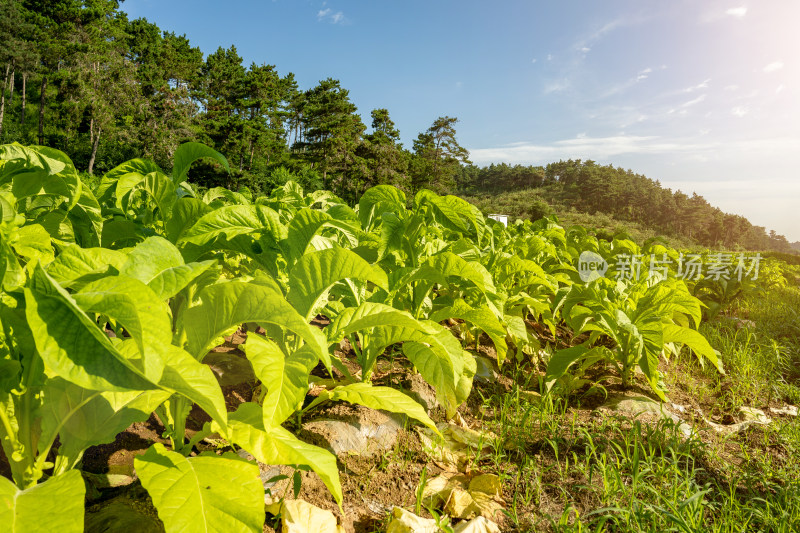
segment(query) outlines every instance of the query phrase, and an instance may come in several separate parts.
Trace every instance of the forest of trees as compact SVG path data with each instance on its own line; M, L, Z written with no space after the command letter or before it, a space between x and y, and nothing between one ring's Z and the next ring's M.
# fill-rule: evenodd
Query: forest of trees
M789 252L793 247L784 236L752 224L743 216L725 213L708 203L705 198L695 193L690 196L682 192L662 187L659 182L612 165L602 166L590 160L569 160L549 164L545 167L499 164L486 167L464 166L456 179L461 194L470 194L539 189L542 197L550 204L550 211L573 208L586 213L604 213L622 221L630 221L667 234L685 237L705 246L732 249L738 247L753 250L772 249Z
M327 79L304 91L291 74L281 75L272 64L244 64L235 47L221 48L206 56L185 37L163 30L144 19L130 20L114 0L0 0L0 141L48 145L65 151L79 168L91 174L103 173L129 157L148 157L167 167L178 144L192 139L213 146L227 157L234 172L221 174L209 165L196 175L201 186L247 187L258 193L293 178L309 188L329 188L348 201L355 201L363 190L379 183L391 183L413 192L424 187L443 192L451 189L460 164L466 161L466 151L455 142L455 118L439 117L416 139L412 150L405 150L387 109L372 109L370 129L366 126L339 80Z
M232 165L230 174L210 164L197 166L192 178L202 188L221 185L234 189L246 187L258 194L293 179L309 189L326 188L354 204L365 189L376 184L392 184L411 193L423 188L450 194L543 188L553 205L608 213L619 218L686 235L705 245L789 250L787 239L752 224L742 217L723 213L698 196L669 191L645 176L588 161L564 161L543 167L495 165L481 169L472 165L456 138L456 117L440 116L406 148L400 143L400 134L386 109L371 109L368 127L338 80L327 79L308 89L300 88L292 73L281 75L273 64L244 64L234 45L205 55L184 36L167 31L144 19L129 20L116 0L0 0L0 143L16 142L51 146L66 152L80 170L99 175L130 158L146 156L167 169L178 144L192 140L202 142L223 153Z

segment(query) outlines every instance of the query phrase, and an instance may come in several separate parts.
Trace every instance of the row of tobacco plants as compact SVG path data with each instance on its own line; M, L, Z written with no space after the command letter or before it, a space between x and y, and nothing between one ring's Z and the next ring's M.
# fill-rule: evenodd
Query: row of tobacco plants
M15 531L83 531L85 487L79 467L88 447L113 441L118 433L156 413L172 445L155 444L135 460L136 473L150 496L167 531L261 531L265 520L264 491L257 464L229 451L195 453L198 442L214 434L263 463L315 470L340 506L343 496L334 454L302 441L284 426L325 402L344 401L399 413L436 430L426 411L402 391L370 383L377 360L388 348L403 355L436 391L438 401L450 418L469 395L477 365L473 354L481 338L494 345L498 365L510 358L540 360L543 369L542 390L579 388L589 367L605 364L628 385L640 369L656 396L666 398L658 361L685 348L723 371L716 353L696 330L704 314L743 289L738 282L685 283L672 265L658 275L616 279L606 276L584 284L576 267L580 252L593 251L614 266L621 254L658 254L678 259L678 252L655 242L642 248L627 239L600 241L581 228L566 230L550 219L502 226L459 198L422 191L410 199L393 186L368 189L354 208L325 190L307 194L292 182L259 199L217 187L200 196L186 178L191 164L208 157L227 167L223 156L200 144L187 143L176 152L171 176L147 160L133 159L112 170L91 190L64 153L41 146L4 145L0 150L0 435L13 479L0 478L0 522ZM226 336L244 326L250 332L243 349L261 386L257 398L228 413L220 386L203 358ZM568 327L575 336L571 345L544 345L536 332ZM325 368L328 387L311 402L306 401L311 370ZM212 419L187 439L186 419L195 404ZM334 350L346 338L359 371ZM311 324L320 315L330 320L323 329Z

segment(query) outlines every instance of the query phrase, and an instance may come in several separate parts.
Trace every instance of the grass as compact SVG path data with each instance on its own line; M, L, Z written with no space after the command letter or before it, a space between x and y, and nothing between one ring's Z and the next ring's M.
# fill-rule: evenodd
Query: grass
M540 400L526 391L539 390L538 373L528 364L505 370L513 385L509 392L477 389L481 397L482 427L497 434L499 442L488 448L473 462L472 468L498 474L504 482L507 520L516 531L653 531L712 532L755 531L786 532L800 530L800 423L797 419L775 416L769 426L756 425L736 434L721 437L695 416L695 432L687 439L671 419L650 423L614 416L603 416L580 404L592 405L591 398L546 396ZM754 322L755 326L725 316L704 325L702 331L720 354L728 373L723 376L699 367L695 359L687 354L669 363L667 376L673 395L696 405L705 418L720 421L737 417L742 406L766 409L800 401L800 290L796 287L776 289L738 301L727 314Z

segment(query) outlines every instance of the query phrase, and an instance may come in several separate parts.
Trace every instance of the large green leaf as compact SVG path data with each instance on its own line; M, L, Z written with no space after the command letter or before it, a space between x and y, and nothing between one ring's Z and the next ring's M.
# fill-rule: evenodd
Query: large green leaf
M40 224L27 224L16 231L13 240L9 243L16 253L24 259L27 264L36 260L45 265L51 263L54 259L54 251L50 234Z
M545 379L545 381L550 381L555 380L563 376L571 365L588 355L590 349L582 345L576 346L556 351L551 358L548 363Z
M350 403L362 405L377 410L383 410L403 414L422 423L438 433L436 426L419 403L400 391L389 387L377 386L362 382L343 386L339 386L329 391L323 391L312 404L318 404L328 400L333 401L346 401Z
M338 211L344 210L347 206L333 206L341 209L331 209L330 213L308 208L302 209L296 213L287 226L287 261L291 265L305 253L315 236L324 228L328 227L337 229L345 235L353 247L359 243L355 234L359 229L357 222L343 218L336 218L332 215L339 215Z
M300 314L310 321L311 315L328 289L336 282L346 279L354 279L372 282L379 287L388 291L388 281L385 273L380 267L371 265L352 251L342 248L337 247L304 254L291 271L289 278L289 284L290 288L288 298Z
M291 354L287 357L273 341L251 332L243 346L247 357L250 361L257 377L268 390L263 402L263 419L264 427L277 427L301 406L308 390L309 372L317 365L318 357L307 345Z
M657 320L647 320L637 322L630 338L633 348L638 355L638 364L643 373L650 383L652 388L662 401L666 401L666 397L663 389L660 383L660 374L658 370L659 357L664 346L663 333L663 326L661 322ZM628 330L627 324L623 329Z
M704 357L712 362L719 372L724 374L724 369L722 363L717 354L702 334L692 329L672 324L665 324L663 331L663 343L675 342L685 344L693 350L702 364Z
M101 314L112 318L119 322L137 343L142 358L143 370L148 379L157 382L161 376L167 355L166 351L172 340L171 318L167 304L141 281L121 275L105 277L90 283L72 296L77 304L84 312Z
M192 163L201 158L209 158L213 159L222 165L226 170L231 171L227 160L223 155L209 147L200 143L194 142L188 142L180 145L174 154L172 176L172 181L176 184L183 182Z
M170 396L170 392L157 390L140 392L109 392L89 391L57 377L47 380L43 393L46 400L42 407L42 433L40 439L40 454L43 447L58 435L60 444L58 451L59 459L67 463L66 468L75 468L88 447L113 442L117 435L135 422L145 421L157 406L164 402Z
M379 220L383 212L387 212L402 213L406 208L406 199L405 194L394 186L386 185L379 185L367 189L361 197L359 201L359 205L358 214L363 228L368 229L375 221Z
M448 417L454 416L460 402L459 386L463 372L464 360L462 354L460 364L461 368L458 372L453 368L455 358L448 353L443 354L439 351L434 350L427 344L412 341L403 343L403 352L427 382L432 385L436 392L437 401L444 407Z
M112 246L119 247L126 245L132 245L146 238L146 228L140 224L128 219L117 217L105 221L103 226L101 242L101 246L108 248Z
M23 268L10 245L11 235L16 233L16 229L9 229L0 226L0 289L4 289L9 292L21 286L25 283L25 274Z
M165 226L166 235L170 241L174 243L178 241L188 229L194 225L202 216L212 211L212 209L200 200L195 198L181 198L174 205L171 216Z
M491 276L481 264L473 261L467 261L451 252L443 252L433 256L428 260L428 264L439 271L446 276L458 277L471 282L479 289L483 292L496 292Z
M324 336L318 329L310 326L284 298L272 288L262 285L234 281L210 286L199 293L201 304L187 310L184 317L188 341L188 351L200 361L211 347L212 342L229 329L247 322L274 324L297 335L306 342L317 356L329 367L330 361Z
M26 316L38 351L48 368L57 375L82 387L93 390L118 391L140 391L156 389L155 384L146 378L143 372L117 350L105 334L97 325L54 280L37 265L34 269L31 284L25 288Z
M325 449L311 445L300 440L287 430L280 426L264 429L261 405L249 402L240 404L236 412L231 414L228 422L228 431L223 433L227 438L253 455L258 461L270 465L301 465L311 467L320 477L340 505L343 498L336 457ZM221 429L212 425L212 429L217 430Z
M265 518L263 486L260 479L258 466L243 460L231 452L218 456L211 452L206 452L196 457L185 457L178 453L168 450L161 444L157 443L150 447L146 453L134 460L134 466L141 482L150 495L167 532L195 532L200 531L209 533L256 532L262 531Z
M329 336L329 342L337 342L347 335L358 333L362 343L362 358L360 362L365 373L368 375L377 357L388 346L401 342L411 342L420 343L436 357L425 356L438 368L442 364L448 369L444 376L437 374L436 383L430 381L435 387L448 379L454 388L463 371L463 351L459 342L450 332L438 324L429 321L424 322L414 319L409 313L381 304L366 302L355 308L347 308L336 318L326 330ZM411 361L416 365L423 362L420 359ZM427 378L426 374L420 369L423 376Z
M186 265L180 252L172 243L161 237L154 236L146 239L135 247L129 254L127 260L120 269L121 274L134 278L148 285L162 300L172 297L198 276L204 272L214 264L213 260L193 263Z
M26 181L33 182L34 188L46 176L59 174L67 166L64 162L51 158L37 150L23 146L17 143L0 145L0 159L6 163L0 168L0 186L9 182L21 174L27 177Z
M86 247L99 246L101 241L101 237L103 226L103 220L101 207L94 195L87 187L83 187L79 198L76 204L69 212L69 219L71 220L76 237L80 245Z
M436 311L429 316L429 319L438 322L452 318L456 318L461 319L476 326L485 332L494 343L496 350L498 363L502 364L507 354L506 331L504 327L492 312L485 308L474 309L467 304L462 299L454 301L453 305Z
M229 240L239 235L247 235L257 233L271 236L276 243L286 238L286 228L281 224L279 214L270 208L262 205L236 205L223 207L205 214L190 228L183 233L178 243L201 245L208 243L220 237L224 237Z
M124 162L108 172L101 178L100 182L93 192L100 205L105 206L113 205L112 200L115 193L119 179L123 176L133 173L143 176L151 172L159 172L160 168L153 162L149 160L139 158L135 158Z
M159 384L163 388L182 395L194 402L223 427L227 421L227 412L223 395L218 382L211 369L206 365L199 362L184 350L173 345L169 345L167 362Z
M455 231L464 232L468 230L467 220L474 216L472 211L469 207L470 204L460 198L452 196L440 196L428 190L423 189L417 193L414 200L415 206L419 207L427 204L431 206L434 220L448 229Z
M4 477L0 476L0 522L5 533L28 533L38 531L66 533L83 533L85 484L79 471L74 470L54 477L42 483L23 491L18 490L16 486Z
M224 198L234 204L245 205L249 205L251 202L243 194L229 190L223 187L215 187L208 190L203 196L202 201L206 204L210 204L220 198Z
M159 210L161 219L166 221L170 218L173 206L177 200L176 186L167 176L160 172L154 172L146 175L141 187L145 191L153 198Z
M120 210L127 210L130 204L134 191L141 186L145 179L145 175L133 171L132 173L121 175L116 182L115 194L116 198L115 206Z
M106 274L111 266L117 270L127 261L125 253L104 248L85 248L75 245L71 245L63 249L57 259L47 267L47 273L63 287L69 287L91 281Z
M146 239L130 251L127 260L120 269L120 273L147 284L161 272L171 268L183 265L184 261L180 251L170 242L162 237L154 236Z
M51 148L40 146L24 147L20 145L15 144L0 146L0 159L9 159L0 171L0 186L8 181L12 182L11 191L17 199L42 195L49 195L64 198L66 202L66 211L72 209L80 197L82 186L81 181L70 159L62 152Z

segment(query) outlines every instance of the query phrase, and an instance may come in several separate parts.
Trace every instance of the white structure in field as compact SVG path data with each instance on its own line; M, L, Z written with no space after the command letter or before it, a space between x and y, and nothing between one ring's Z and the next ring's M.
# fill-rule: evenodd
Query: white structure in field
M505 226L507 227L508 225L508 215L500 214L489 214L488 217L501 223Z

